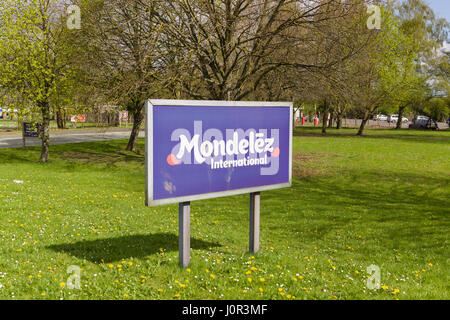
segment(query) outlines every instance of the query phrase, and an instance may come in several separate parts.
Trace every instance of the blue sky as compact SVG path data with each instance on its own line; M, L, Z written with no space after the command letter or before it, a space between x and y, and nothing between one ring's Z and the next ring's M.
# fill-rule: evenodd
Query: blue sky
M426 1L433 10L438 17L445 18L450 22L450 0L426 0Z

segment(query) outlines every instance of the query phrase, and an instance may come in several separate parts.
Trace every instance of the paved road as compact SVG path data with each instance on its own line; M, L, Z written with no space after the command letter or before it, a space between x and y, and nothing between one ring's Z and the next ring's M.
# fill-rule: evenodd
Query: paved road
M366 125L367 128L373 127L378 128L394 128L396 127L396 123L391 123L387 121L375 120L369 120ZM362 119L344 119L346 118L342 119L342 127L345 128L359 128L361 124ZM445 123L443 123L439 122L438 125L440 130L445 130L449 128L449 126ZM409 128L410 122L407 123L402 123L402 128L405 129ZM337 126L336 125L335 120L333 123L333 127ZM323 126L320 122L319 127ZM310 125L310 123L307 124Z
M66 133L50 133L50 141L51 145L60 144L75 143L99 141L115 140L120 139L128 139L131 131L113 131L111 132L88 132L72 133L74 132ZM21 134L17 134L0 134L0 148L22 148L22 138ZM40 146L42 141L38 138L27 138L26 142L26 146ZM139 137L144 137L145 133L141 130Z

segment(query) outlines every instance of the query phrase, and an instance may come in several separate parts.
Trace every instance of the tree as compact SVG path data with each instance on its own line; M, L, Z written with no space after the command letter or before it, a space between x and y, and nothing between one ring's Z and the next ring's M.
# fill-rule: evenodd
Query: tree
M156 23L155 18L160 11L161 1L119 0L104 1L100 0L81 0L79 4L83 12L83 28L77 32L77 45L85 50L81 55L80 62L84 70L86 82L94 85L102 94L106 103L125 107L133 117L133 126L126 150L131 151L136 151L136 142L144 117L144 105L147 99L157 97L171 82L172 76L166 72L170 69L163 63L167 52L162 44L164 35L161 25Z
M377 34L376 38L366 49L364 58L357 60L353 68L359 76L357 76L356 87L361 90L357 93L354 91L355 102L354 103L363 115L360 127L358 131L357 135L362 135L368 120L372 117L378 108L398 103L400 97L404 95L416 83L415 74L417 53L414 44L410 35L403 33L398 24L390 7L385 6L381 8L382 18L382 23L380 31L376 30Z
M299 23L294 27L281 33L278 37L284 39L277 42L286 45L284 49L273 53L285 59L285 64L268 74L263 81L263 85L257 92L257 96L273 96L274 91L284 99L291 99L300 103L311 102L318 105L322 118L322 132L326 134L328 114L332 115L327 127L332 126L333 114L338 118L337 126L341 127L343 114L352 99L352 92L360 90L352 85L359 75L352 67L357 60L363 58L367 45L375 38L376 34L367 29L366 1L332 2L322 1L323 6L319 7L309 23ZM273 54L267 58L276 61L282 61L278 56L274 59Z
M424 105L423 109L422 109L425 114L429 116L432 120L437 121L444 121L449 117L450 111L449 100L445 98L432 98L426 103Z
M410 83L410 90L403 91L398 106L398 119L396 129L401 128L402 116L406 108L411 107L415 104L419 105L427 99L426 95L429 85L434 82L427 82L430 77L441 78L436 72L442 62L442 57L437 56L436 51L447 38L448 32L448 22L444 19L437 19L432 9L422 0L406 0L396 4L398 23L402 33L410 36L411 42L417 54L415 72L410 74L407 79ZM442 81L448 80L448 75L442 79Z
M300 53L313 40L311 31L323 21L332 20L346 13L351 4L343 4L339 1L333 0L222 0L215 1L194 0L177 0L165 2L159 20L166 28L168 38L188 64L179 79L182 93L197 99L232 100L259 99L256 93L259 88L263 87L268 76L279 70L286 70L292 67L303 71L312 69L318 66L311 57L313 53L307 51L308 59L291 59L295 52ZM283 89L292 87L282 85Z
M0 66L0 85L9 91L11 95L21 96L25 103L16 107L26 114L37 111L41 114L42 128L40 135L42 142L40 161L47 162L49 157L49 127L51 115L51 101L57 91L62 92L72 75L68 67L71 56L70 46L64 41L66 29L65 24L64 7L60 1L52 0L39 0L17 1L1 0L0 3L2 23L0 27L0 57L2 62Z

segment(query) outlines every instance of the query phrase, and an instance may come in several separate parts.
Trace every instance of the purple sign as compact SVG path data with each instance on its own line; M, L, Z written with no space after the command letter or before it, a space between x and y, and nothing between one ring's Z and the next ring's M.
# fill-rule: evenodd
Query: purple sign
M282 103L196 101L150 100L147 105L146 134L147 206L181 202L282 188L291 186L292 158L292 103Z
M37 123L25 122L23 124L23 133L25 138L35 138L39 137L39 132L41 131L42 125L41 123Z

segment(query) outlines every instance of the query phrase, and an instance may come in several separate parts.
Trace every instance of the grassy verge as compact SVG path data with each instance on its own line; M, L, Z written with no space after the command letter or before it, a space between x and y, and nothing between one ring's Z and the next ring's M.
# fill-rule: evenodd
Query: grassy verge
M448 237L450 229L450 213L448 203L450 192L450 132L370 130L366 137L354 137L355 130L332 131L324 138L318 129L309 128L296 130L294 142L294 182L292 188L262 193L261 253L253 256L248 254L248 199L247 195L192 202L192 266L186 270L178 267L177 244L178 213L175 205L147 209L144 205L144 140L139 140L140 155L122 151L127 141L115 141L52 146L50 164L38 164L39 148L0 150L0 299L306 299L450 299ZM366 285L369 275L366 268L376 264L381 270L381 290L369 290ZM69 290L67 268L72 265L81 267L81 290Z

